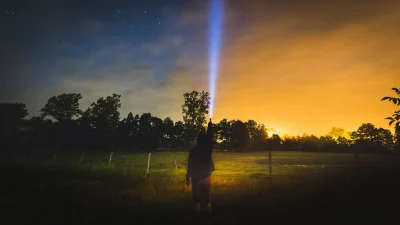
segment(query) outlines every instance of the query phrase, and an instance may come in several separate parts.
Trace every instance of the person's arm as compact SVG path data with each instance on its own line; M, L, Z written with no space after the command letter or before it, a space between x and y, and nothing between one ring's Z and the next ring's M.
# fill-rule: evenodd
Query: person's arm
M210 120L208 124L207 133L208 135L212 137L213 135L212 122L210 117Z
M210 155L212 154L213 142L213 130L211 118L210 119L210 120L208 124L207 132L208 140L208 154Z

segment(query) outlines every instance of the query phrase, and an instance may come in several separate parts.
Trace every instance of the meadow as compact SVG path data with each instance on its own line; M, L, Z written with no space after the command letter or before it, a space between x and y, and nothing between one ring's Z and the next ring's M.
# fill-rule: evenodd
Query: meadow
M373 155L361 154L357 162L352 154L340 153L272 152L272 176L269 175L268 152L233 153L229 152L214 152L213 157L216 169L212 176L212 194L213 214L194 221L192 213L191 187L184 185L188 152L152 152L148 180L146 175L148 152L138 153L114 152L110 163L110 152L85 152L83 156L81 152L60 152L55 155L51 152L25 154L5 153L0 161L0 173L3 179L1 202L7 216L15 223L66 224L243 224L259 224L263 223L282 224L347 224L351 223L382 224L396 217L396 208L391 206L399 201L400 157L392 155Z

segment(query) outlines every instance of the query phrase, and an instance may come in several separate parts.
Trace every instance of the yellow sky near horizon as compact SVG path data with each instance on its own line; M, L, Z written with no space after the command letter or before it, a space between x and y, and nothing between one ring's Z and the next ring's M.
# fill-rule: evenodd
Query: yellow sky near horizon
M293 135L300 135L304 133L320 135L327 133L331 127L339 127L350 131L355 130L363 123L371 122L377 126L392 130L384 118L393 114L396 108L392 103L380 101L382 97L395 94L391 88L400 86L400 42L398 38L400 34L400 4L390 2L374 9L373 5L362 8L350 8L347 13L343 11L348 5L335 5L337 10L330 10L316 7L293 11L289 9L280 14L275 11L263 11L262 1L253 1L249 4L241 5L242 9L251 12L254 17L245 27L240 27L239 31L234 28L241 19L240 11L234 1L227 8L226 31L221 59L217 93L213 120L218 121L223 118L244 120L253 119L282 133ZM230 33L237 33L233 37Z

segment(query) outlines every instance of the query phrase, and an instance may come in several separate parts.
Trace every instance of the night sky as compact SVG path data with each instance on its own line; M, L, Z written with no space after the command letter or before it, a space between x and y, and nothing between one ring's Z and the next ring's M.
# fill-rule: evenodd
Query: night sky
M215 101L214 117L216 121L223 118L244 120L253 119L282 133L297 134L307 133L324 134L333 126L354 130L364 122L370 122L380 127L389 128L384 118L391 115L395 109L394 105L379 100L384 96L392 94L391 88L400 85L400 1L372 0L343 1L321 0L225 0L220 68ZM9 1L0 2L0 53L0 102L22 102L27 104L30 115L38 115L38 111L52 95L75 92L82 94L81 108L85 110L89 104L98 98L116 93L122 95L121 117L126 117L129 112L140 114L148 112L160 117L170 116L175 120L182 119L181 108L184 93L194 90L208 91L208 23L209 0L115 0L109 1L63 0Z

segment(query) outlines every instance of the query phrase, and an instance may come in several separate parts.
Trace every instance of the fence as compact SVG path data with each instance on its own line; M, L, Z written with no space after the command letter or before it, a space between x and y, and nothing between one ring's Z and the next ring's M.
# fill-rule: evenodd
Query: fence
M398 156L381 156L362 154L364 155L343 153L315 153L293 152L258 152L242 153L214 152L213 157L216 169L215 174L219 176L229 177L234 176L259 177L270 177L277 175L281 175L296 174L304 172L316 171L324 168L337 167L348 168L361 165L374 166L381 166L400 165ZM184 175L186 171L188 152L154 152L150 153L146 152L135 153L119 152L108 152L103 153L82 151L77 153L61 152L33 152L30 154L11 154L6 157L2 158L3 163L16 163L28 165L64 166L69 167L81 167L128 170L149 178L151 174L175 174Z

